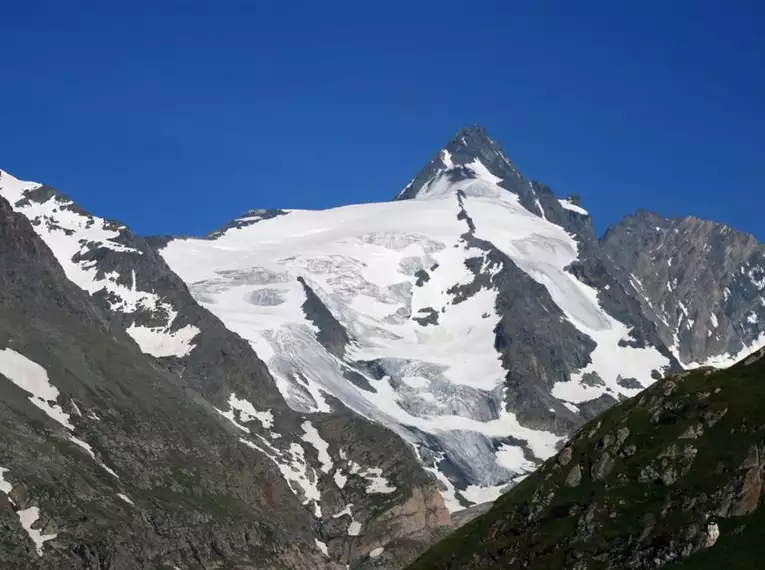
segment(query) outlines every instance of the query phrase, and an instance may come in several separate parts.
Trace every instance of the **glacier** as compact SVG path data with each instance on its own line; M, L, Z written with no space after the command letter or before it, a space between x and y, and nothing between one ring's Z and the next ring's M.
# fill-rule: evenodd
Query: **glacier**
M553 453L562 436L556 432L524 426L504 404L506 374L495 341L497 291L485 288L466 298L457 297L454 288L471 283L476 276L467 268L470 260L483 258L482 272L495 273L503 270L464 237L473 225L476 238L490 242L533 279L545 287L570 323L597 343L591 363L553 390L553 395L575 412L579 403L610 393L616 398L634 396L640 389L623 387L620 378L636 378L642 387L653 383L652 372L668 365L670 360L654 348L629 346L630 328L613 318L599 304L596 292L565 269L578 258L578 241L566 230L520 204L517 195L498 185L503 181L478 158L456 166L447 151L441 151L442 166L413 199L342 207L318 211L288 210L276 217L238 222L208 238L181 238L170 241L160 252L170 267L187 283L195 299L223 321L226 326L246 339L268 366L290 407L302 412L329 412L335 401L394 430L413 446L424 467L438 477L448 509L455 511L475 503L495 499L503 489ZM321 341L321 328L307 316L304 306L313 293L346 332L347 340L339 350L330 350ZM585 386L580 379L588 372L597 372L604 386Z

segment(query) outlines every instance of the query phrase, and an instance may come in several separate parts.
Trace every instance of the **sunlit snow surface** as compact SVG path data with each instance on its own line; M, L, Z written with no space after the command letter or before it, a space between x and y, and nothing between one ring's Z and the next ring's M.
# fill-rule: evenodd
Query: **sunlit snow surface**
M558 201L563 208L577 213L581 215L587 216L590 214L584 209L579 206L568 200L563 199Z
M391 427L416 447L429 449L424 464L444 483L447 506L454 511L461 507L458 496L471 502L495 498L503 485L535 466L520 448L501 441L509 436L526 442L526 450L539 460L551 455L559 438L552 433L525 428L502 406L505 371L495 350L496 292L487 289L459 303L447 291L456 285L470 283L474 277L465 266L466 259L484 256L481 250L469 248L461 236L468 230L465 220L459 220L458 188L465 193L464 208L476 224L476 237L490 241L533 278L545 285L570 321L598 343L590 369L597 370L607 385L592 391L579 383L581 372L570 382L556 386L555 396L572 403L599 397L607 389L614 395L636 393L617 385L618 376L636 378L648 386L651 371L668 363L657 351L617 346L630 331L600 309L594 291L563 270L577 256L576 241L561 228L522 208L514 195L496 185L498 181L478 160L468 166L475 177L453 183L447 172L438 172L414 200L350 206L322 211L295 211L226 232L215 239L178 239L161 251L168 264L189 286L195 298L234 331L247 339L268 365L288 403L297 411L330 411L325 395L333 395L357 412ZM307 320L302 308L307 296L297 277L302 277L353 339L343 358L348 363L375 360L384 364L385 378L366 377L375 393L358 387L343 376L343 365L316 340L317 328ZM458 465L467 483L457 487L432 463L434 455ZM438 323L425 326L412 319L437 313ZM417 286L417 271L426 270L431 278Z
M185 356L193 347L192 341L199 331L196 327L186 326L175 331L171 327L177 314L173 307L152 292L137 289L134 271L131 287L117 282L119 275L115 273L100 274L96 263L79 257L95 249L104 248L130 255L144 255L141 251L115 241L126 228L80 211L71 201L53 195L43 202L27 199L27 193L41 188L40 184L18 180L0 169L0 195L8 201L16 212L21 213L31 221L35 230L53 252L70 280L89 293L106 292L112 310L130 314L140 310L145 310L166 315L166 323L161 327L130 326L127 331L144 352L156 356Z
M41 366L12 349L7 348L0 351L0 373L30 395L28 397L30 402L40 409L48 416L68 430L73 430L74 428L70 421L70 417L56 401L60 395L58 389L50 383L47 371Z

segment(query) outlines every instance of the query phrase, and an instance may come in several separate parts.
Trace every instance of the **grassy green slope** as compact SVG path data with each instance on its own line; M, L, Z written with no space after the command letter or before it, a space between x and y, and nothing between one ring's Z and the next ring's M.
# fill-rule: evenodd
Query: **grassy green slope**
M765 358L720 371L701 370L664 379L637 396L609 410L583 427L568 444L572 454L567 462L566 452L551 460L496 502L490 511L438 543L410 566L410 570L513 568L556 570L589 570L611 568L675 568L685 570L758 568L765 557L765 509L758 509L765 438ZM720 537L712 547L707 544L707 532L711 523L719 525ZM564 483L578 465L582 479L575 487Z

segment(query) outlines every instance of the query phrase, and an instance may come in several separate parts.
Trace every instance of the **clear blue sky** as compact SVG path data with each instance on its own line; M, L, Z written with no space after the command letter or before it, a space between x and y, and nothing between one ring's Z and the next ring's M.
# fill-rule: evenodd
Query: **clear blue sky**
M641 206L668 215L693 214L722 221L765 239L762 198L765 193L765 2L725 0L559 1L389 1L271 2L255 0L36 1L3 3L0 42L0 167L21 177L56 185L93 212L129 223L138 233L202 233L253 207L315 208L389 199L463 126L479 122L488 129L527 176L548 183L559 194L580 192L600 231Z

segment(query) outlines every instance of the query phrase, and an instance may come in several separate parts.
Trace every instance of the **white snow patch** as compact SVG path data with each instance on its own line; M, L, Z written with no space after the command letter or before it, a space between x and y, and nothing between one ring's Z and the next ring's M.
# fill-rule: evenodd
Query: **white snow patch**
M0 372L20 388L30 394L29 399L32 403L52 419L68 430L73 430L74 428L70 421L69 415L64 411L59 404L55 403L59 396L59 391L50 382L47 371L43 367L10 348L0 350Z
M191 324L173 332L168 332L168 327L156 327L136 326L134 322L126 331L141 348L142 352L158 357L164 357L175 356L181 358L189 354L195 348L192 342L201 330Z
M357 536L361 533L362 527L361 523L357 521L352 521L349 525L349 526L347 530L347 534L350 536Z
M241 430L246 431L250 431L244 426L238 422L248 422L256 420L261 424L264 429L272 429L274 420L272 410L259 411L252 404L252 403L246 400L238 398L233 392L229 397L228 402L230 409L225 412L218 410L219 413L228 419ZM239 413L239 419L237 422L236 414L237 410Z
M118 479L120 478L118 474L116 472L106 465L104 463L98 462L98 465L111 475Z
M711 312L710 316L710 320L713 328L717 328L719 325L718 320L715 314Z
M568 200L560 199L559 202L563 208L574 212L581 215L589 216L588 211Z
M708 548L712 547L717 541L720 535L720 530L718 525L716 522L712 522L707 525L706 533L706 537L704 547Z
M562 401L561 402L562 404L571 411L575 413L580 413L580 410L578 406L570 402Z
M86 451L94 461L96 458L91 446L87 443L82 440L75 437L69 434L69 440Z
M346 533L350 536L357 536L360 534L362 527L361 523L355 520L353 516L352 511L353 504L347 504L344 509L337 513L331 516L336 519L348 515L351 520Z
M304 448L299 444L292 442L286 453L270 445L266 440L261 438L262 447L241 437L239 441L251 448L264 454L275 464L293 492L302 499L305 506L313 501L314 509L314 515L317 519L322 517L321 503L321 494L318 488L318 477L316 473L306 462Z
M382 470L379 468L370 468L358 473L369 481L366 490L367 494L388 494L396 491L396 487L389 484L388 480L382 474Z
M327 557L329 557L328 547L327 547L326 543L323 542L315 538L315 542L318 549Z
M53 534L43 535L40 530L32 528L32 527L39 518L39 508L35 506L22 510L16 511L22 526L35 545L37 554L41 557L43 553L42 547L45 542L56 538L58 534Z
M310 421L305 421L302 426L304 433L301 437L302 440L312 445L317 451L319 461L321 464L321 472L328 473L332 470L333 464L332 459L328 452L329 445L326 441L322 439L319 433Z
M448 168L453 168L454 166L451 153L446 149L443 149L440 154L441 161L443 162L447 169Z
M114 477L119 479L119 475L106 465L98 460L95 455L92 448L89 444L82 440L73 436L74 435L69 435L68 438L71 442L75 444L87 452L94 461L102 468Z
M444 486L444 490L440 491L447 509L451 514L464 509L464 506L461 504L456 495L457 491L454 485L451 481L441 470L436 467L423 463L423 468L434 475L439 482ZM413 445L415 454L422 464L422 459L419 450ZM436 466L444 457L444 453L439 453L435 461Z
M0 491L7 495L11 492L13 487L11 483L5 480L4 473L10 470L6 468L0 467Z
M540 212L541 216L544 220L548 220L545 214L545 212L538 198L535 197L535 203Z
M134 506L135 505L133 501L126 495L122 493L118 493L117 496L125 502L129 504Z
M736 353L726 353L714 356L702 362L693 362L684 364L686 369L693 369L705 366L709 366L717 368L726 368L732 366L746 357L753 352L765 347L765 331L759 337Z
M343 473L341 468L338 468L333 475L335 483L338 488L342 489L345 485L348 479Z
M373 549L369 554L370 558L376 558L380 556L384 551L384 547L380 547Z
M756 269L751 269L748 273L752 283L759 291L765 289L765 271L761 268L754 268ZM759 271L759 277L756 275Z
M29 400L54 420L70 432L75 430L71 423L69 414L63 411L60 405L55 403L59 396L59 391L50 382L47 372L43 367L10 348L0 351L0 373L7 377L18 386L30 394ZM91 458L100 466L115 477L120 478L116 473L97 459L91 445L69 433L68 440L86 451Z
M352 503L345 505L344 509L333 515L331 516L334 518L339 518L345 515L352 517L352 509L353 505Z
M475 504L479 504L489 502L494 502L498 497L502 495L502 490L505 486L504 483L503 485L489 486L470 485L463 490L459 491L462 496L469 501Z
M538 466L533 462L525 458L523 451L520 447L503 444L499 448L496 454L496 461L505 468L512 472L520 473L533 471Z
M247 433L251 433L250 432L249 428L241 424L237 421L235 413L233 409L227 411L223 411L217 408L215 408L218 413L227 419L235 426L239 429Z

